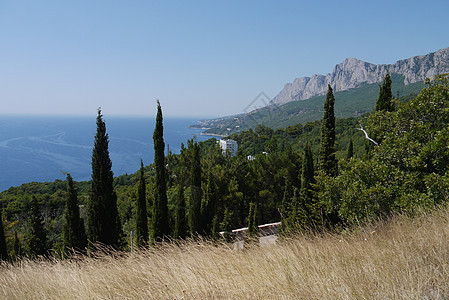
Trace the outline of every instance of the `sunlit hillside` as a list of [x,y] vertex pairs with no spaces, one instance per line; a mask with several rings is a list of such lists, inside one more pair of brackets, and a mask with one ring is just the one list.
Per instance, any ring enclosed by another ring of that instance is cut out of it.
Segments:
[[5,299],[111,299],[327,299],[446,299],[449,295],[449,210],[443,209],[430,214],[424,214],[413,219],[403,216],[394,217],[388,224],[377,224],[348,233],[313,236],[301,235],[281,241],[276,245],[268,247],[252,246],[236,252],[228,245],[214,245],[208,242],[188,242],[179,246],[169,244],[131,255],[117,253],[96,258],[82,258],[70,260],[34,261],[25,260],[17,262],[13,265],[3,264],[0,273],[1,297]]

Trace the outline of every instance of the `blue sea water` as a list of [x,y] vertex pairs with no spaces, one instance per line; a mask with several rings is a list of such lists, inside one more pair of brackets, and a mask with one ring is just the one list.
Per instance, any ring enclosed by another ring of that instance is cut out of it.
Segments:
[[[96,117],[0,116],[0,192],[12,186],[18,186],[22,184],[35,181],[39,182],[52,181],[58,179],[65,180],[64,172],[70,173],[76,181],[90,180],[91,170],[91,157],[96,129]],[[155,117],[105,117],[106,126],[109,137],[109,149],[113,172],[115,176],[137,172],[140,167],[140,158],[147,165],[153,163],[153,134],[155,123]],[[198,141],[203,141],[212,137],[199,135],[202,130],[187,127],[198,119],[186,118],[164,118],[164,137],[165,143],[173,153],[179,153],[182,143],[186,144],[188,139],[196,136]]]

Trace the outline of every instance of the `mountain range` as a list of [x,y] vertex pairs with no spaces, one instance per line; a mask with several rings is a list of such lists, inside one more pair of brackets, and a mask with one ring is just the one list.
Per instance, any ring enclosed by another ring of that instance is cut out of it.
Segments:
[[[249,129],[261,124],[275,129],[282,128],[299,123],[305,123],[321,119],[324,96],[327,91],[328,83],[333,87],[335,99],[335,115],[339,118],[344,118],[357,116],[370,111],[374,108],[379,89],[378,84],[389,71],[391,75],[393,96],[406,98],[416,94],[425,86],[424,82],[426,78],[431,78],[439,74],[449,73],[449,47],[425,55],[417,56],[406,59],[400,60],[393,64],[373,64],[353,58],[348,58],[335,66],[333,72],[326,75],[316,75],[294,79],[293,82],[285,84],[284,88],[272,99],[261,99],[255,109],[246,113],[214,119],[201,120],[191,127],[201,128],[205,129],[204,134],[217,135],[227,135]],[[260,103],[268,105],[260,108]]]
[[287,83],[281,91],[271,101],[272,104],[281,105],[292,101],[308,99],[317,95],[324,95],[327,91],[328,83],[332,86],[335,92],[344,91],[355,88],[364,83],[366,84],[377,83],[381,81],[388,71],[392,74],[402,75],[404,78],[404,85],[408,85],[416,82],[423,81],[427,78],[431,78],[436,75],[449,72],[449,48],[445,48],[432,53],[401,60],[393,64],[381,64],[377,65],[362,61],[355,58],[347,58],[341,63],[336,65],[332,73],[325,75],[314,75],[311,77],[305,77],[297,78],[291,83]]

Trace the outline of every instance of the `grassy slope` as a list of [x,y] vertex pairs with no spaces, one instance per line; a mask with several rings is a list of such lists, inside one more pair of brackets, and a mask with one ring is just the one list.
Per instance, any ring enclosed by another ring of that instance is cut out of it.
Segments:
[[412,219],[399,215],[386,224],[380,224],[358,229],[351,233],[310,236],[297,236],[269,247],[252,246],[243,251],[235,252],[225,245],[215,245],[205,242],[192,242],[177,246],[171,244],[143,251],[131,257],[125,254],[120,257],[108,255],[95,259],[90,258],[68,261],[57,260],[36,262],[25,260],[12,265],[3,264],[0,268],[1,297],[8,299],[91,299],[95,298],[134,299],[212,299],[373,299],[441,299],[449,297],[449,242],[449,211],[445,209]]
[[[263,124],[268,127],[275,129],[282,128],[299,123],[305,124],[309,122],[321,119],[323,114],[323,106],[325,95],[321,96],[315,96],[307,100],[293,101],[280,106],[271,106],[263,108],[245,115],[233,116],[221,119],[215,122],[210,122],[207,126],[212,128],[205,131],[206,133],[225,134],[234,133],[253,128],[259,124]],[[365,84],[355,89],[335,93],[335,114],[337,118],[345,118],[358,116],[364,113],[372,111],[375,105],[379,90],[378,84]],[[413,94],[419,93],[424,86],[424,82],[419,82],[405,86],[403,83],[404,78],[403,76],[392,74],[392,91],[396,98],[398,92],[400,97],[404,97]]]

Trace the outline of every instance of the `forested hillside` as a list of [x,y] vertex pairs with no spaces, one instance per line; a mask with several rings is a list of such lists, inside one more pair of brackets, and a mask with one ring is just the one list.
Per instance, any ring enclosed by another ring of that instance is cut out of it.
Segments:
[[[390,92],[385,94],[381,88],[377,101],[387,101],[389,109],[381,108],[370,114],[333,121],[335,99],[330,86],[326,99],[325,120],[274,129],[262,126],[229,136],[239,142],[239,152],[235,158],[224,155],[214,139],[199,143],[190,139],[179,154],[168,153],[163,159],[164,172],[156,176],[158,169],[157,164],[143,167],[141,172],[114,178],[112,197],[115,197],[120,227],[120,241],[114,245],[127,250],[131,231],[136,231],[140,192],[139,187],[145,186],[145,200],[149,235],[156,240],[166,237],[179,238],[201,235],[216,239],[220,238],[219,232],[249,225],[250,207],[258,225],[283,220],[283,230],[314,230],[343,228],[352,224],[389,216],[398,211],[413,214],[416,209],[428,209],[447,203],[449,186],[449,75],[426,82],[427,86],[415,99],[405,103],[393,98],[387,79],[383,85]],[[46,233],[46,248],[61,253],[63,249],[63,228],[66,223],[67,182],[57,181],[51,183],[30,183],[0,193],[4,229],[9,257],[34,253],[29,244],[33,202],[37,203],[38,215]],[[88,233],[89,203],[92,198],[92,182],[76,182],[78,205]],[[167,220],[156,221],[164,204],[158,204],[161,183],[166,191]],[[167,231],[156,235],[160,222],[168,222]],[[329,161],[336,159],[335,171],[329,171]],[[377,143],[370,142],[362,129]]]
[[[293,101],[283,104],[272,104],[241,115],[231,116],[218,119],[206,120],[201,121],[192,127],[208,128],[204,133],[211,134],[220,134],[225,135],[235,133],[239,133],[245,130],[254,129],[257,125],[262,124],[273,129],[284,128],[288,126],[293,126],[298,123],[306,124],[321,119],[323,114],[323,104],[325,96],[314,96],[306,100],[299,100]],[[335,100],[335,114],[337,118],[344,118],[357,117],[372,111],[375,106],[379,88],[377,83],[369,84],[365,83],[356,88],[344,91],[334,92]],[[404,77],[396,74],[392,74],[392,91],[395,97],[406,100],[415,97],[425,87],[424,82],[420,81],[408,85],[404,85]]]

